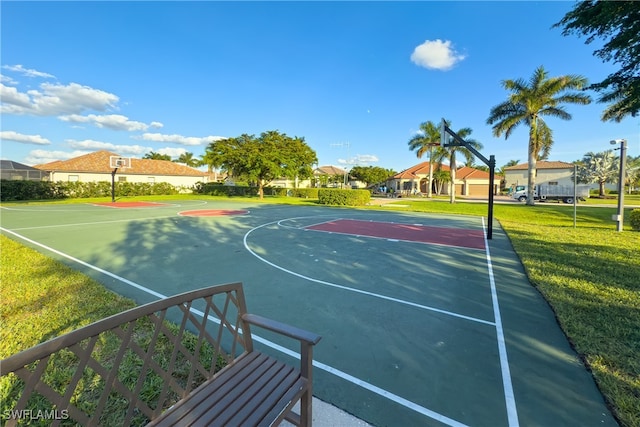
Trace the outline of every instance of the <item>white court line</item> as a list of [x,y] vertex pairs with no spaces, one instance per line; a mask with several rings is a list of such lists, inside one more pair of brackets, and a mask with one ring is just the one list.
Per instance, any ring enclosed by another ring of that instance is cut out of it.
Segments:
[[[248,252],[263,262],[273,267],[291,275],[316,283],[377,298],[402,304],[425,310],[430,311],[479,323],[488,325],[495,326],[494,322],[489,321],[448,311],[408,301],[350,287],[310,277],[287,269],[269,261],[259,255],[250,248],[247,240],[249,235],[254,231],[270,225],[277,224],[281,221],[286,221],[295,219],[306,218],[304,217],[298,217],[266,223],[249,230],[245,235],[243,240],[244,245]],[[362,236],[366,238],[371,236]]]
[[[314,360],[313,366],[359,386],[435,420],[452,427],[467,427],[466,425],[443,415],[423,407],[399,396],[330,366]],[[103,269],[78,259],[67,254],[40,243],[0,226],[0,230],[19,238],[27,242],[87,267],[161,299],[168,297],[162,294]],[[252,334],[253,339],[276,350],[300,360],[300,354],[290,350],[257,335]],[[201,317],[205,314],[198,310],[192,309],[192,312],[198,313]]]
[[485,228],[484,217],[482,217],[482,221],[485,238],[485,244],[492,300],[497,338],[503,385],[508,421],[510,427],[518,427],[519,423],[514,393],[512,384],[509,364],[507,356],[506,345],[499,306],[489,246],[487,239],[487,233]]
[[[106,207],[101,205],[97,205],[92,203],[81,203],[83,204],[71,205],[56,205],[62,208],[58,209],[52,206],[35,206],[20,208],[0,206],[0,209],[11,211],[30,212],[38,213],[42,212],[51,213],[62,212],[60,213],[73,212],[95,212],[97,208]],[[128,208],[131,209],[152,209],[176,207],[185,207],[206,205],[208,201],[186,200],[181,203],[162,203],[167,206],[162,206],[142,208]],[[91,209],[73,209],[72,206],[88,207]],[[193,204],[182,204],[185,202],[193,202]]]
[[[329,220],[316,223],[304,226],[303,229],[304,229],[325,224],[330,223],[335,221],[346,220],[346,218],[334,218]],[[288,221],[291,219],[287,219],[285,220],[281,220],[284,221]],[[278,225],[282,225],[278,221]],[[290,227],[288,226],[282,226],[284,227]],[[298,228],[299,230],[299,226],[294,228]]]

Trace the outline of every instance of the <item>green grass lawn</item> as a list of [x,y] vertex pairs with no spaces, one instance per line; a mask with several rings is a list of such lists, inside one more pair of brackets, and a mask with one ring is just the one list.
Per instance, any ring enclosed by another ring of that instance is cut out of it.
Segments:
[[[640,427],[640,232],[631,231],[626,213],[625,232],[618,233],[610,216],[616,212],[615,203],[610,207],[578,206],[575,229],[572,205],[554,204],[539,204],[533,207],[522,204],[495,204],[494,217],[504,228],[524,266],[530,281],[544,296],[554,310],[563,330],[592,373],[605,398],[622,425],[628,427]],[[3,303],[0,307],[0,358],[8,355],[74,328],[131,306],[131,302],[107,291],[95,282],[65,266],[12,241],[2,236],[0,254],[2,263],[0,297]],[[400,199],[389,205],[368,208],[487,216],[487,204],[438,201]],[[252,202],[316,205],[314,200],[266,197],[263,202],[251,197]],[[237,200],[244,203],[248,199],[205,197],[187,195],[176,199]],[[159,200],[167,197],[149,197],[136,200]],[[404,206],[393,207],[393,203]]]

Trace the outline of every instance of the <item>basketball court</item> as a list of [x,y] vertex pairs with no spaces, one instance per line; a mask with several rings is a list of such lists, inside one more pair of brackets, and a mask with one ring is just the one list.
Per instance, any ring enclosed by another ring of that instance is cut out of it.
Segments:
[[[486,226],[484,218],[317,207],[297,207],[246,203],[191,201],[176,202],[83,204],[77,205],[5,205],[0,209],[2,233],[62,261],[104,283],[109,288],[141,303],[214,284],[239,281],[244,282],[249,311],[314,331],[324,337],[314,350],[314,395],[374,425],[477,426],[617,426],[589,374],[561,332],[548,305],[530,284],[500,225],[495,222],[491,241],[485,238]],[[262,349],[291,362],[298,352],[296,343],[256,329]]]

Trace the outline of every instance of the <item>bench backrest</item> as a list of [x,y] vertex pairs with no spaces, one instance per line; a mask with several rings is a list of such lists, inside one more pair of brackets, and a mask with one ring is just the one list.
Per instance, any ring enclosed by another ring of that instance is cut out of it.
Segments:
[[0,412],[9,425],[14,425],[17,417],[49,417],[52,425],[57,425],[69,418],[81,425],[143,425],[182,398],[240,355],[254,350],[249,327],[240,317],[247,311],[241,283],[234,283],[197,290],[143,305],[99,321],[26,350],[0,362],[2,401]]

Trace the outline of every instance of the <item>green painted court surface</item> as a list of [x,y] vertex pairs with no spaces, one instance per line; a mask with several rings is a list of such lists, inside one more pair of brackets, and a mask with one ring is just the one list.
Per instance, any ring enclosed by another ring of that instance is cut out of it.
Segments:
[[[317,332],[324,337],[315,350],[314,395],[374,425],[407,426],[617,426],[592,379],[563,336],[549,307],[527,280],[520,263],[498,223],[494,224],[493,240],[483,240],[483,218],[316,207],[296,207],[235,202],[180,201],[141,207],[118,208],[92,205],[18,205],[0,209],[2,233],[93,276],[109,288],[140,303],[210,285],[239,281],[244,283],[249,311]],[[296,343],[256,330],[262,349],[292,363],[298,349]],[[204,216],[185,215],[185,211],[205,211]]]

